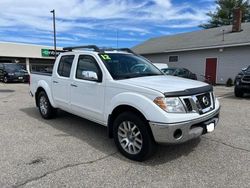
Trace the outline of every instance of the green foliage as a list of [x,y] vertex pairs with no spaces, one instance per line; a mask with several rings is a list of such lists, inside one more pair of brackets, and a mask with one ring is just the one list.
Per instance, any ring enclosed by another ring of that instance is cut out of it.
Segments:
[[233,80],[230,78],[229,78],[226,83],[226,86],[229,87],[233,86]]
[[217,5],[217,10],[216,8],[215,12],[210,12],[206,14],[211,18],[208,22],[207,24],[204,24],[199,27],[206,29],[223,26],[224,25],[232,25],[233,19],[233,11],[236,7],[240,7],[242,11],[242,22],[250,22],[250,1],[246,0],[216,0],[215,2]]

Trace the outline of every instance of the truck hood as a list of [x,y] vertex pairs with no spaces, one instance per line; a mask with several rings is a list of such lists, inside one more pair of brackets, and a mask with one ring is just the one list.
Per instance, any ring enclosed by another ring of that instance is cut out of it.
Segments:
[[124,80],[119,80],[123,83],[131,85],[135,85],[137,86],[155,90],[161,92],[161,93],[172,92],[184,91],[188,89],[193,89],[201,87],[207,86],[208,84],[199,81],[181,78],[180,77],[163,75],[161,76],[155,76],[141,77],[128,79]]

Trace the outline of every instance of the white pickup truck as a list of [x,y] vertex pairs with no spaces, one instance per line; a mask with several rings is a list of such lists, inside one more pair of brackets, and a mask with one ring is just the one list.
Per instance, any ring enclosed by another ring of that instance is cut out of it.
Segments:
[[206,84],[206,83],[165,75],[151,63],[144,58],[135,54],[130,49],[115,49],[117,50],[108,49],[104,50],[92,45],[86,46],[63,48],[67,51],[59,55],[54,65],[52,74],[31,73],[30,91],[31,95],[35,97],[36,104],[43,118],[49,119],[55,116],[56,109],[60,109],[106,126],[110,137],[114,139],[116,145],[121,153],[130,159],[140,161],[144,160],[154,153],[154,149],[157,143],[170,144],[181,143],[198,137],[205,133],[213,131],[218,122],[220,105],[214,95],[212,86]]

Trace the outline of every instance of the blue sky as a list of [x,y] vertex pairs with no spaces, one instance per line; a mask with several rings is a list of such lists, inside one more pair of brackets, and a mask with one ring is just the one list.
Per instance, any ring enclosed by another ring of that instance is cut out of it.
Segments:
[[41,0],[0,0],[0,41],[29,43],[53,46],[52,15],[49,10],[56,9],[56,14],[57,40],[58,46],[66,46],[90,44],[95,44],[99,46],[112,47],[117,47],[117,37],[118,39],[118,47],[132,47],[150,38],[165,35],[172,35],[183,32],[187,32],[199,29],[198,25],[204,23],[209,19],[206,15],[207,11],[215,11],[215,5],[214,0],[191,0],[187,1],[181,0],[150,0],[146,1],[132,0]]

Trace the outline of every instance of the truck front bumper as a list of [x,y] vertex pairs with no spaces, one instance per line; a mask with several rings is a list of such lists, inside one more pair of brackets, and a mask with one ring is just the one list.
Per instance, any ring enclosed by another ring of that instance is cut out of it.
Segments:
[[219,110],[221,109],[217,109],[217,110],[210,114],[201,118],[196,119],[188,121],[175,123],[165,124],[166,123],[149,122],[154,138],[157,143],[168,144],[173,144],[182,143],[187,141],[198,137],[208,132],[208,130],[207,126],[211,125],[215,127],[218,123],[219,119]]

